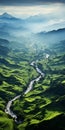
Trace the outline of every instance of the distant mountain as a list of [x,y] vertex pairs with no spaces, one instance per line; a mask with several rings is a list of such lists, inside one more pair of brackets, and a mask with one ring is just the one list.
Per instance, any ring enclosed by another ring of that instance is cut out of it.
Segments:
[[39,23],[44,22],[45,22],[49,20],[49,17],[47,17],[41,14],[37,15],[31,16],[26,19],[28,22],[37,23],[41,22]]
[[57,30],[54,30],[46,32],[41,32],[37,34],[39,34],[42,35],[40,34],[44,35],[53,34],[51,35],[59,33],[65,33],[65,28],[61,28]]
[[61,29],[49,31],[47,32],[41,32],[36,34],[36,35],[38,38],[39,39],[43,42],[44,41],[46,43],[50,43],[48,44],[52,43],[56,43],[60,41],[65,40],[65,28],[61,28]]
[[20,20],[20,19],[13,16],[5,12],[5,14],[4,12],[1,16],[0,14],[0,19],[7,20]]
[[49,31],[59,29],[61,26],[61,28],[65,28],[65,20],[59,20],[61,19],[57,20],[52,16],[51,18],[51,16],[46,14],[46,15],[39,14],[37,15],[31,16],[26,19],[25,20],[27,24],[28,28],[30,28],[31,32],[35,33],[34,32],[37,33],[38,32],[45,31]]
[[[65,28],[61,28],[63,27],[60,25],[61,29],[55,30],[53,30],[58,28],[56,27],[55,29],[55,24],[53,29],[51,26],[52,30],[52,31],[45,32],[41,30],[46,30],[43,28],[47,28],[45,26],[46,23],[47,25],[46,21],[47,23],[50,19],[48,15],[48,17],[43,15],[39,15],[31,16],[30,17],[25,19],[21,19],[14,17],[11,15],[7,13],[2,13],[4,14],[0,15],[0,37],[2,38],[11,39],[15,38],[19,39],[17,38],[21,39],[19,38],[23,39],[22,38],[21,36],[28,37],[30,37],[30,33],[32,35],[35,35],[35,38],[36,37],[35,40],[37,37],[38,42],[40,40],[41,42],[41,39],[45,41],[43,42],[50,42],[50,40],[52,41],[65,40]],[[36,33],[37,31],[37,34],[36,35],[34,34]]]
[[10,49],[10,42],[8,40],[0,38],[0,55],[2,56],[6,56],[10,50],[9,47]]
[[23,19],[18,18],[14,17],[11,15],[7,13],[2,13],[4,14],[0,15],[0,37],[2,38],[13,39],[13,37],[16,37],[21,35],[19,34],[23,34],[24,31],[27,31],[27,28],[25,26],[25,20]]
[[8,19],[13,18],[15,18],[13,16],[5,12],[5,14],[4,12],[1,16],[0,14],[0,18],[10,18]]
[[0,45],[4,46],[8,46],[9,45],[9,41],[5,39],[0,38]]

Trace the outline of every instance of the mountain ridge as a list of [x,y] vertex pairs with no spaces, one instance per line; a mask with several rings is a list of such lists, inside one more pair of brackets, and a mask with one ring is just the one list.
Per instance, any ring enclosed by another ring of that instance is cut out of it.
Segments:
[[59,29],[48,31],[49,32],[44,31],[37,33],[40,34],[48,34],[61,32],[65,31],[65,28],[59,28]]
[[18,18],[14,16],[13,16],[10,14],[6,12],[0,15],[0,19],[5,20],[12,20],[23,21],[23,19]]

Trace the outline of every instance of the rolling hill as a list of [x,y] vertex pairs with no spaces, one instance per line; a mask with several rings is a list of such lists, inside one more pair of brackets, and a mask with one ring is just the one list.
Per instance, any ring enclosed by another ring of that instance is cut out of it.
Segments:
[[[48,31],[48,32],[31,33],[29,29],[28,28],[28,31],[26,27],[29,21],[25,22],[23,22],[27,20],[24,20],[18,19],[6,13],[4,13],[4,14],[0,16],[0,64],[0,130],[37,130],[41,129],[48,130],[48,129],[53,130],[57,129],[60,130],[64,130],[65,128],[65,28],[60,28],[57,30]],[[5,111],[7,104],[12,102],[10,109],[17,117],[18,122],[15,122],[14,116],[13,118]],[[24,95],[24,94],[30,85],[31,84],[32,84],[32,88],[28,93]],[[39,75],[40,77],[40,72],[44,73],[44,77],[42,77],[38,80]],[[16,100],[13,99],[18,96],[20,96],[18,95],[22,95]],[[36,79],[33,84],[34,79]],[[38,21],[33,21],[36,22]],[[24,36],[23,34],[24,31]],[[22,37],[21,35],[22,32]],[[33,65],[30,64],[32,63]]]

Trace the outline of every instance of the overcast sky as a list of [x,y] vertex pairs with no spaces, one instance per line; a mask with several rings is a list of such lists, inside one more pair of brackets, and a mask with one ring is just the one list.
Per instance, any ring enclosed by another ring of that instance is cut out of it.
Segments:
[[55,13],[56,15],[56,13],[60,14],[61,13],[63,15],[62,13],[65,13],[64,10],[65,12],[65,0],[0,0],[0,14],[5,13],[3,12],[7,12],[14,15],[18,17],[22,17],[34,15],[41,14],[46,14]]
[[65,17],[65,0],[0,0],[0,14],[5,13],[3,12],[7,12],[13,15],[13,16],[22,17],[26,17],[40,14],[47,15],[57,15],[57,17],[61,17],[62,20],[62,17]]
[[35,5],[25,6],[15,6],[11,5],[13,6],[7,6],[9,5],[5,6],[3,5],[2,7],[0,4],[0,14],[5,13],[3,12],[7,12],[13,15],[13,16],[22,17],[27,16],[31,16],[41,14],[45,14],[43,15],[48,14],[55,14],[53,13],[63,16],[65,16],[65,4],[59,4],[61,3],[56,4],[58,3],[52,4],[51,2],[51,4],[37,5],[33,6]]
[[55,3],[65,3],[65,0],[0,0],[0,5],[22,5],[25,4],[23,5],[35,4],[33,5],[38,4],[42,4],[50,2]]

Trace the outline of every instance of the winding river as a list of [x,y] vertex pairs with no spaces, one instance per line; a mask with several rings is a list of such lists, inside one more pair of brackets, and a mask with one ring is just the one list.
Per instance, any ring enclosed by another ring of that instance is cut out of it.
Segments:
[[[34,82],[38,82],[42,77],[43,79],[45,75],[38,67],[37,62],[34,62],[34,61],[30,64],[33,68],[34,66],[37,72],[38,74],[39,72],[39,76],[36,78],[30,81],[29,86],[25,91],[23,95],[24,96],[25,95],[32,90],[34,83]],[[17,115],[12,112],[11,109],[12,104],[15,100],[19,99],[22,95],[19,95],[15,97],[7,103],[6,107],[5,112],[11,116],[15,121],[15,122],[19,122],[17,120]],[[48,58],[50,56],[45,57]]]

